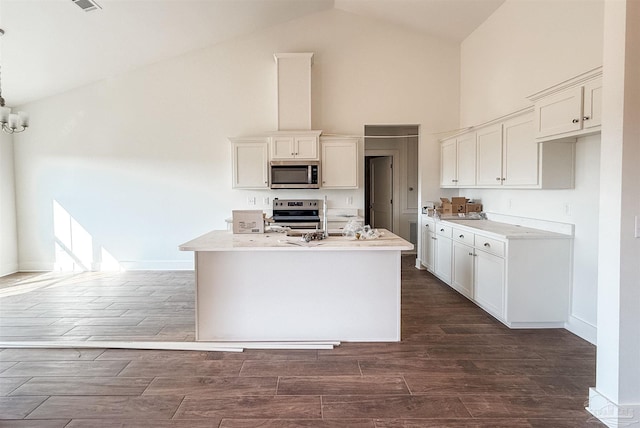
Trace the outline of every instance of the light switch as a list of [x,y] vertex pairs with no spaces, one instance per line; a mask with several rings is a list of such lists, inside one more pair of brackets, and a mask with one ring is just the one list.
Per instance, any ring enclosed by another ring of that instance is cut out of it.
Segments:
[[636,238],[640,238],[640,223],[639,218],[636,214],[635,219],[635,232],[634,237]]

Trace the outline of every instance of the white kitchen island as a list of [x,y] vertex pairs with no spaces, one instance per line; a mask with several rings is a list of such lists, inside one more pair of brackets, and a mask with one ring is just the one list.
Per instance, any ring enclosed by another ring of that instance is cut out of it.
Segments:
[[354,240],[340,236],[332,236],[324,240],[306,243],[298,237],[290,237],[280,233],[250,234],[233,234],[228,231],[213,231],[180,246],[180,250],[195,252],[196,274],[196,341],[232,342],[393,341],[400,341],[401,293],[401,251],[414,249],[411,243],[385,230],[381,238],[370,240]]

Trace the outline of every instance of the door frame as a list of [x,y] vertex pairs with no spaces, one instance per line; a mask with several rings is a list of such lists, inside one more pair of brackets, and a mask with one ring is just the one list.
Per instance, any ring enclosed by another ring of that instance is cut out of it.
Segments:
[[[365,149],[365,161],[367,156],[388,156],[392,158],[393,171],[392,172],[393,181],[392,196],[393,204],[392,208],[393,222],[393,228],[392,233],[399,234],[400,214],[400,178],[399,174],[400,158],[400,154],[399,150],[391,149]],[[369,210],[368,206],[364,209]],[[369,179],[369,177],[365,177],[365,179]]]

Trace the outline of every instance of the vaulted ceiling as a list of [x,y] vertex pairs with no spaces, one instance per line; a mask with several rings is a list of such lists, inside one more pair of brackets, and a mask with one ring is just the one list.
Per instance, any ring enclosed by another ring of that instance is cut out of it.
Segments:
[[306,15],[334,8],[404,26],[413,30],[458,42],[468,35],[502,4],[504,0],[146,0],[96,0],[102,8],[87,13],[70,0],[0,0],[0,26],[6,33],[0,40],[0,58],[2,91],[8,105],[15,106],[46,97],[148,64],[221,42],[228,39],[253,32]]

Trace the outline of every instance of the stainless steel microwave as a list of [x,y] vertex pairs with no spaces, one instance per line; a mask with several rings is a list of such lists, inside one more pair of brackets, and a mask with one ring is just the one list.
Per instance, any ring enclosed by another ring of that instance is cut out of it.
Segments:
[[291,160],[285,161],[270,161],[270,181],[272,189],[315,189],[319,188],[320,170],[320,161]]

